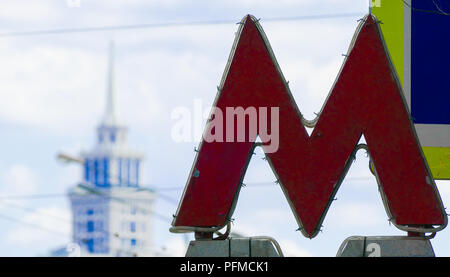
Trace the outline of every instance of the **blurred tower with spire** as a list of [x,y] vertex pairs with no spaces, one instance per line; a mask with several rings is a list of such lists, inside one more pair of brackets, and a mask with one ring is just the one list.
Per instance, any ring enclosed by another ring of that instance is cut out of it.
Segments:
[[105,109],[103,117],[97,128],[97,142],[94,148],[88,152],[81,153],[83,165],[83,178],[82,182],[70,190],[69,195],[71,203],[73,218],[73,239],[81,248],[82,256],[151,256],[151,215],[155,194],[149,189],[142,187],[141,180],[141,167],[144,156],[142,152],[132,150],[127,143],[127,129],[118,116],[114,72],[114,43],[110,42],[109,60]]

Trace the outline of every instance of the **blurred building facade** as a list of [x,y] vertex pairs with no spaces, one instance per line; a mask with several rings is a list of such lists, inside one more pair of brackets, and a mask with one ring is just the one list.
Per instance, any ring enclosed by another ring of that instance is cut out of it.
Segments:
[[114,46],[111,42],[109,58],[107,95],[104,115],[97,129],[97,141],[95,146],[91,151],[81,153],[81,160],[83,164],[83,181],[69,191],[73,220],[73,242],[80,246],[80,256],[152,256],[151,247],[152,243],[151,239],[152,211],[155,194],[149,189],[142,187],[141,180],[141,167],[144,156],[141,152],[132,150],[129,146],[127,140],[127,128],[118,117],[116,104],[116,91],[114,85]]

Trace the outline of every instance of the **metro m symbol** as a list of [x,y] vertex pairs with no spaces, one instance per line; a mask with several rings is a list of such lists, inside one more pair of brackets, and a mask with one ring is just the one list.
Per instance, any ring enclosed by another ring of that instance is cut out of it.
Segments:
[[[368,145],[387,210],[393,223],[402,230],[424,232],[438,231],[446,226],[447,220],[438,191],[430,174],[418,143],[412,123],[401,93],[401,89],[387,53],[376,19],[371,14],[361,21],[345,62],[318,119],[312,134],[308,136],[304,124],[315,125],[303,119],[294,101],[264,33],[256,20],[249,16],[243,19],[215,103],[216,108],[224,110],[228,107],[254,107],[259,114],[258,107],[279,107],[279,146],[276,152],[267,151],[268,140],[261,137],[266,156],[290,204],[302,232],[307,238],[315,236],[350,164],[359,139],[364,134]],[[203,141],[191,171],[185,191],[173,223],[172,231],[192,230],[196,231],[215,230],[227,224],[231,216],[254,145],[251,139],[243,142],[211,142]]]

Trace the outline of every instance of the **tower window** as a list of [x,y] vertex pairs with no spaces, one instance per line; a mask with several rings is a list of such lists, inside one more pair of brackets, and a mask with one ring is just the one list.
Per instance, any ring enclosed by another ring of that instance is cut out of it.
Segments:
[[127,186],[130,186],[130,175],[131,175],[130,173],[131,163],[130,159],[127,159],[127,163],[126,164],[127,168],[126,172],[127,180]]
[[92,209],[88,209],[87,212],[88,215],[93,215],[94,214],[94,210]]
[[136,232],[136,223],[135,222],[131,222],[130,225],[130,231],[132,232]]
[[111,133],[110,136],[110,138],[111,142],[115,142],[116,138],[116,137],[115,133]]
[[137,242],[136,239],[132,238],[134,239],[131,239],[130,242],[131,246],[136,246]]
[[90,238],[92,239],[88,239],[86,242],[88,250],[88,251],[92,253],[93,251],[94,253],[94,239]]
[[104,158],[103,163],[103,170],[104,186],[109,186],[109,160],[108,158]]
[[94,232],[94,222],[92,221],[88,221],[87,224],[87,231],[90,232]]
[[89,159],[86,159],[85,162],[85,181],[89,181],[90,177],[90,164]]
[[139,161],[137,158],[135,166],[135,171],[136,177],[135,175],[136,186],[139,186]]
[[95,159],[94,162],[94,183],[97,184],[98,184],[99,176],[99,163],[97,159]]

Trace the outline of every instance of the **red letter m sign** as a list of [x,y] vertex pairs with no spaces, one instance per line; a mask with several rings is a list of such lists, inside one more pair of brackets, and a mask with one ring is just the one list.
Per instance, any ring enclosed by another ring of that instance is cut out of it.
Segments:
[[[438,191],[421,152],[396,74],[392,66],[376,19],[371,14],[361,21],[338,77],[317,120],[311,122],[305,121],[295,103],[263,31],[257,20],[250,16],[243,19],[215,102],[215,108],[224,111],[231,107],[251,108],[259,115],[261,108],[277,107],[279,112],[278,147],[277,151],[267,151],[268,137],[260,136],[268,160],[288,200],[302,232],[306,237],[314,237],[317,233],[329,207],[358,149],[358,142],[364,134],[388,215],[394,224],[401,230],[427,232],[440,230],[446,226],[447,220]],[[172,231],[213,231],[226,225],[231,217],[255,143],[255,138],[261,131],[259,126],[256,132],[246,132],[246,140],[203,141],[193,165],[183,196],[173,223]],[[315,127],[310,137],[304,126]],[[218,118],[210,118],[207,128],[211,132],[211,123]],[[265,115],[268,122],[272,122],[270,112]],[[226,126],[224,116],[219,118],[224,123],[216,125]],[[236,133],[236,128],[225,132]],[[268,126],[268,134],[273,126]]]

